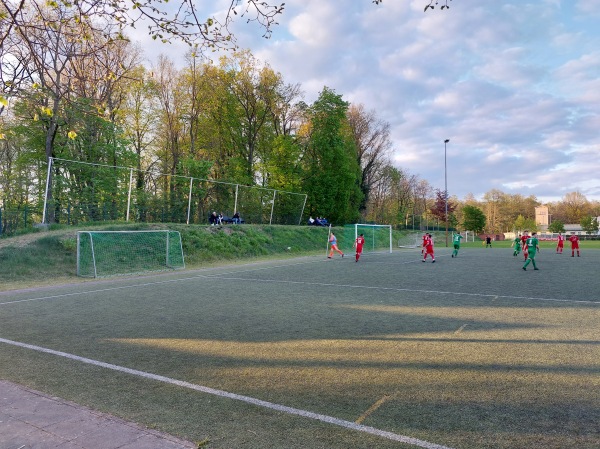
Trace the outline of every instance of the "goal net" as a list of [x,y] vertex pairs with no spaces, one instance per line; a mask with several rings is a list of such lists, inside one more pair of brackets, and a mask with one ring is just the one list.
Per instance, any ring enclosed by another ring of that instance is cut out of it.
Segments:
[[422,238],[422,233],[415,232],[411,232],[406,234],[398,239],[398,248],[405,248],[412,249],[417,248],[421,246]]
[[180,232],[165,230],[153,230],[151,231],[77,231],[77,275],[83,277],[101,277],[123,275],[185,268]]
[[382,252],[380,251],[392,252],[393,245],[392,240],[392,229],[391,225],[367,224],[354,224],[354,239],[351,244],[353,244],[356,238],[361,234],[363,234],[365,241],[363,248],[363,252]]

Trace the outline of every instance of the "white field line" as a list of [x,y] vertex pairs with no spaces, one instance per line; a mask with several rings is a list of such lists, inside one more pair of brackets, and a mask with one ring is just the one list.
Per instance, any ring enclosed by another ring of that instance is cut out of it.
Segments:
[[285,413],[323,422],[361,432],[427,449],[451,449],[451,448],[410,437],[401,435],[329,416],[286,406],[246,396],[211,388],[163,376],[124,367],[38,346],[0,338],[0,343],[11,345],[61,357],[103,368],[178,386],[221,397],[235,400]]
[[[8,301],[4,302],[0,302],[0,306],[25,302],[48,300],[89,294],[100,293],[119,290],[152,286],[171,283],[175,283],[206,278],[211,278],[225,274],[234,274],[265,270],[276,268],[314,263],[313,260],[308,262],[301,262],[290,264],[279,265],[248,269],[246,270],[238,270],[212,275],[200,274],[181,278],[141,283],[122,286],[109,287],[98,289],[52,295]],[[19,293],[18,289],[17,291],[2,292],[5,293]],[[319,262],[325,262],[326,260],[319,259]],[[73,285],[80,285],[78,284],[70,284]]]
[[[134,284],[123,286],[110,287],[92,290],[52,295],[8,301],[4,302],[0,302],[0,306],[25,302],[40,301],[82,295],[98,293],[134,288],[181,282],[203,278],[209,278],[232,274],[236,274],[274,269],[308,264],[328,262],[328,259],[320,259],[284,264],[255,267],[258,265],[262,265],[266,262],[256,262],[243,265],[253,267],[248,269],[236,270],[229,271],[212,275],[202,274],[181,278]],[[29,289],[18,291],[0,292],[1,297],[12,293],[13,294],[30,290]],[[221,268],[209,268],[201,270],[202,272],[209,271],[214,271]],[[69,284],[72,285],[80,285],[78,284]]]
[[235,277],[229,277],[221,275],[207,275],[206,278],[230,280],[237,280],[247,282],[255,282],[276,283],[317,286],[324,287],[330,287],[373,290],[378,290],[402,292],[423,293],[460,296],[466,296],[498,299],[499,298],[526,300],[574,303],[596,304],[600,305],[600,301],[559,299],[551,298],[531,297],[493,294],[473,293],[445,291],[429,290],[413,289],[390,287],[357,285],[349,284],[339,284],[316,282],[266,279]]
[[[250,278],[227,276],[230,274],[236,274],[253,271],[265,270],[274,268],[290,266],[291,265],[274,266],[209,275],[198,275],[190,277],[131,285],[101,289],[69,293],[33,298],[24,299],[5,302],[0,303],[1,306],[25,302],[40,301],[96,293],[126,289],[143,287],[201,279],[228,280],[236,280],[244,282],[255,282],[289,284],[341,288],[393,291],[400,292],[423,293],[445,295],[477,297],[499,299],[497,298],[524,300],[551,302],[574,303],[585,304],[596,304],[600,305],[600,301],[586,300],[577,300],[521,296],[475,293],[429,290],[376,286],[370,286],[347,284],[341,284],[301,281],[281,280]],[[303,264],[309,262],[303,262],[295,265]]]

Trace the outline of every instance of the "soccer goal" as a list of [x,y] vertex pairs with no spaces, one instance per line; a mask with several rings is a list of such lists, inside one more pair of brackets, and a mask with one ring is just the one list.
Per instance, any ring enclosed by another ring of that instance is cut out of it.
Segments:
[[77,275],[83,277],[101,277],[123,275],[185,268],[180,232],[167,230],[152,230],[150,231],[77,231]]
[[420,234],[417,232],[411,232],[398,239],[398,248],[405,248],[412,249],[420,247],[422,239]]
[[358,235],[363,234],[365,241],[363,248],[364,251],[387,251],[392,252],[393,245],[392,240],[392,229],[391,225],[365,224],[354,224],[354,238],[356,239]]

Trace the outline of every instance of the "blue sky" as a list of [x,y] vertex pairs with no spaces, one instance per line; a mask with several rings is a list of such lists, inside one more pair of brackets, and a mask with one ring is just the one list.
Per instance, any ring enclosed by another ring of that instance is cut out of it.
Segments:
[[[324,86],[331,88],[351,103],[360,103],[390,124],[394,150],[391,163],[429,181],[434,188],[444,188],[444,139],[450,139],[447,148],[448,192],[461,198],[471,192],[477,198],[494,188],[511,194],[534,195],[541,201],[559,201],[567,192],[580,191],[589,199],[600,200],[600,20],[600,0],[539,0],[535,1],[451,0],[449,10],[434,9],[423,12],[428,0],[385,0],[378,7],[369,0],[288,0],[270,39],[263,39],[259,28],[240,19],[234,26],[239,45],[282,74],[286,82],[301,85],[307,102],[314,101]],[[163,50],[183,66],[183,47],[173,45]]]

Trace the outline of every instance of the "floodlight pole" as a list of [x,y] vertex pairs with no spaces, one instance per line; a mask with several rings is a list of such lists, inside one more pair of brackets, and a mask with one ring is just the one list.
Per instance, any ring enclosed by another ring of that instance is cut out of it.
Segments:
[[446,221],[445,239],[446,247],[448,247],[448,201],[447,178],[447,144],[449,141],[449,139],[445,139],[444,144],[444,161],[445,183],[445,223]]

